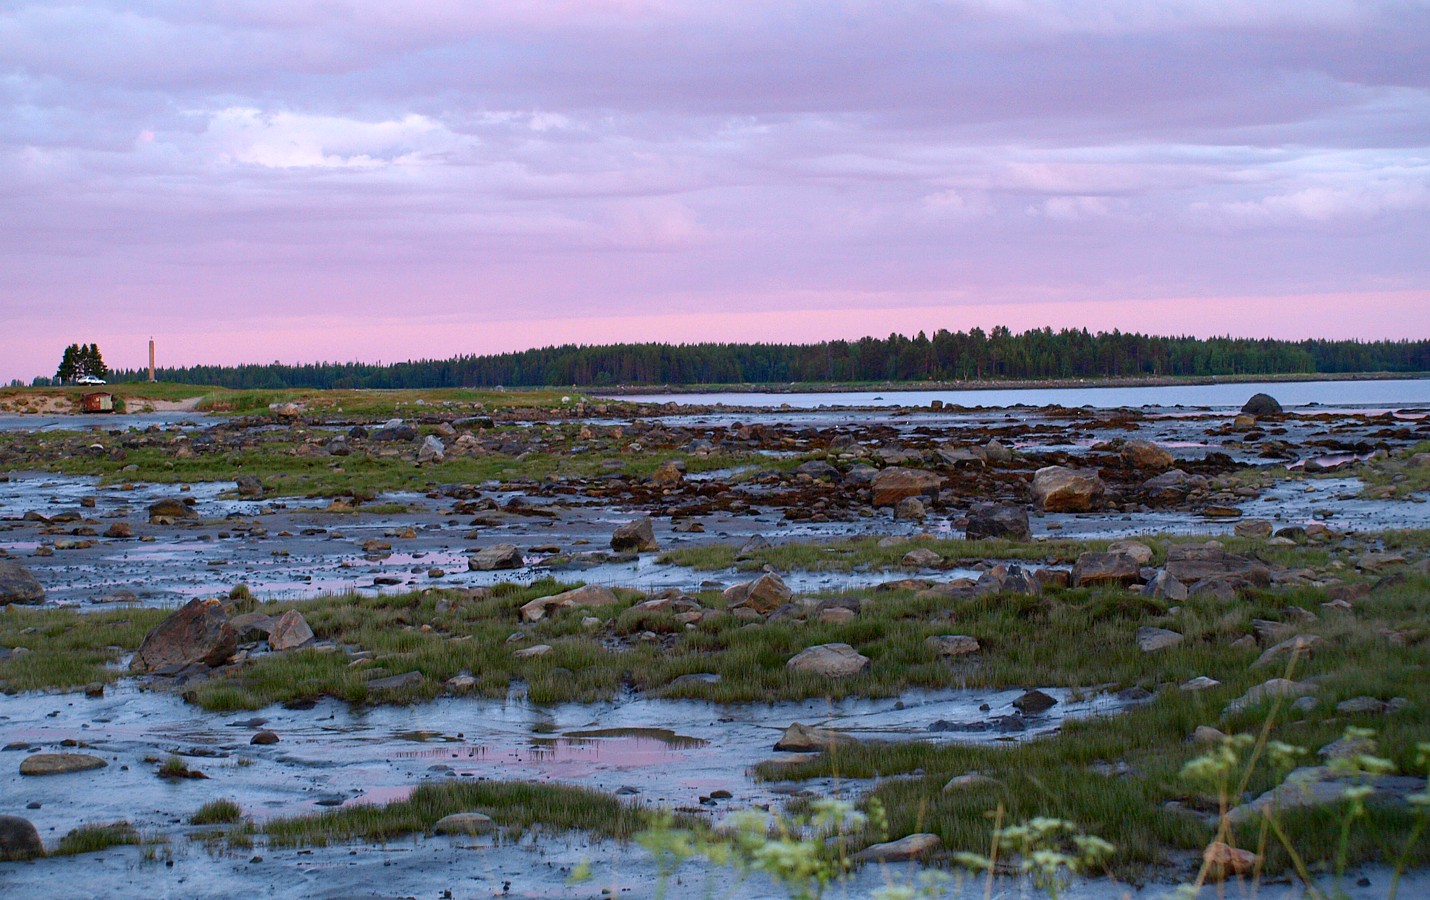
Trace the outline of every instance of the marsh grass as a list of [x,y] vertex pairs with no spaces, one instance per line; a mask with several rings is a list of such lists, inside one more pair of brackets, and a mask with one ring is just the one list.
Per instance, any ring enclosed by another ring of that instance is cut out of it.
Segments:
[[136,828],[126,820],[107,824],[94,824],[82,825],[68,832],[60,841],[54,852],[55,855],[73,855],[97,852],[116,846],[141,844],[141,838]]
[[502,828],[518,834],[538,825],[545,830],[577,830],[624,841],[653,821],[654,812],[625,804],[611,795],[590,789],[560,785],[492,781],[470,782],[444,781],[420,784],[407,799],[383,805],[360,804],[312,815],[272,820],[261,828],[273,846],[320,846],[356,840],[386,842],[406,835],[427,832],[440,818],[453,813],[479,811],[489,816]]
[[1081,551],[1106,549],[1107,541],[1046,540],[1025,542],[1001,540],[948,540],[924,539],[881,546],[878,537],[861,537],[834,541],[785,543],[742,555],[735,544],[715,544],[670,550],[662,554],[660,562],[706,571],[731,568],[743,571],[758,571],[768,565],[779,571],[792,570],[846,572],[861,568],[884,569],[897,568],[903,556],[916,547],[925,547],[941,555],[949,565],[991,559],[1034,560],[1050,564],[1069,564]]
[[220,799],[204,803],[190,818],[190,824],[199,825],[233,824],[242,821],[243,816],[241,808],[237,802],[227,799]]
[[0,646],[29,649],[28,653],[13,655],[0,663],[0,688],[15,690],[74,689],[93,682],[108,683],[123,674],[109,667],[125,653],[136,649],[146,633],[170,613],[164,610],[129,607],[81,613],[71,609],[28,609],[13,605],[0,608]]

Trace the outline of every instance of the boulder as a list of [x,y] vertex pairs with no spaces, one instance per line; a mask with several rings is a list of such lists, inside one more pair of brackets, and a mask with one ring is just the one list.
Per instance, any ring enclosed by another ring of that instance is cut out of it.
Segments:
[[386,422],[379,428],[371,433],[370,439],[375,442],[411,442],[416,440],[418,435],[416,428],[397,418]]
[[447,815],[437,821],[433,826],[434,834],[457,835],[469,835],[489,832],[496,827],[494,820],[490,816],[477,812],[461,812]]
[[413,670],[401,674],[373,679],[366,682],[367,688],[371,691],[398,691],[418,687],[425,681],[424,677],[420,671]]
[[537,644],[532,646],[518,650],[513,653],[513,657],[517,659],[524,659],[535,658],[547,655],[554,651],[551,645],[545,644]]
[[125,539],[132,538],[134,534],[132,525],[127,522],[114,522],[108,527],[104,533],[104,537],[115,539]]
[[768,573],[755,580],[735,585],[725,590],[722,595],[730,609],[747,608],[755,611],[762,615],[767,615],[791,600],[793,596],[792,592],[779,576],[773,573]]
[[213,598],[205,599],[195,598],[165,619],[145,636],[130,665],[132,672],[151,672],[169,666],[183,666],[198,663],[213,666],[224,664],[238,647],[237,634],[230,624],[222,601]]
[[918,568],[926,568],[939,566],[944,561],[943,557],[933,550],[926,548],[918,548],[907,553],[901,558],[900,565],[905,567]]
[[535,599],[522,606],[520,610],[523,620],[530,622],[538,621],[552,611],[580,607],[598,607],[614,605],[621,601],[610,588],[598,585],[586,585],[571,590]]
[[312,645],[315,639],[314,634],[300,611],[290,609],[282,614],[273,624],[269,631],[268,641],[272,649],[276,651],[294,650]]
[[1094,552],[1090,551],[1079,554],[1072,572],[1072,583],[1074,587],[1113,585],[1129,585],[1141,582],[1140,565],[1133,556],[1120,552]]
[[974,588],[977,595],[1000,594],[1017,594],[1031,596],[1040,595],[1043,583],[1032,573],[1016,564],[999,564],[983,572],[978,579]]
[[805,753],[825,751],[838,747],[856,745],[860,742],[854,737],[836,731],[793,723],[785,731],[773,748],[778,751]]
[[786,667],[797,672],[804,672],[825,677],[846,677],[860,673],[869,667],[871,661],[846,643],[832,643],[809,647],[789,660]]
[[250,745],[256,745],[260,746],[276,744],[280,742],[279,736],[274,732],[270,730],[259,730],[250,740]]
[[1176,578],[1165,571],[1158,571],[1156,575],[1144,585],[1143,590],[1144,595],[1157,599],[1178,602],[1188,599],[1189,594],[1188,587]]
[[198,515],[192,507],[179,498],[163,498],[149,505],[147,511],[150,522],[181,519],[197,519]]
[[1049,695],[1039,690],[1031,690],[1014,700],[1012,705],[1025,715],[1035,715],[1046,711],[1056,705],[1058,701]]
[[1205,490],[1210,484],[1204,476],[1193,476],[1180,469],[1175,468],[1147,480],[1141,485],[1147,499],[1155,502],[1168,503],[1181,502],[1194,490]]
[[1284,657],[1296,656],[1300,660],[1308,659],[1317,649],[1324,647],[1325,642],[1319,635],[1299,634],[1280,642],[1265,650],[1250,668],[1260,668],[1280,662]]
[[1234,534],[1239,537],[1248,538],[1270,538],[1272,533],[1272,523],[1264,519],[1245,519],[1236,523],[1234,527]]
[[852,858],[857,862],[901,862],[923,858],[942,849],[942,842],[940,836],[929,833],[915,833],[895,841],[873,844],[854,854]]
[[26,860],[44,856],[45,852],[43,844],[34,825],[26,819],[16,816],[0,815],[0,861]]
[[417,458],[419,463],[442,463],[445,459],[446,447],[440,439],[434,435],[428,435],[423,440],[418,449]]
[[1145,653],[1153,652],[1175,646],[1181,643],[1184,638],[1182,634],[1166,629],[1148,626],[1138,628],[1136,635],[1136,640],[1140,650]]
[[683,462],[678,460],[670,460],[660,466],[652,473],[650,481],[655,485],[676,485],[681,483],[685,476],[685,467]]
[[1257,869],[1259,857],[1251,851],[1237,848],[1220,841],[1214,841],[1204,849],[1203,860],[1208,876],[1214,881],[1222,881],[1230,877],[1240,877],[1252,874]]
[[966,635],[937,635],[926,638],[925,642],[934,652],[943,657],[953,657],[966,655],[978,652],[981,648],[976,638]]
[[1274,698],[1296,698],[1312,694],[1316,690],[1312,685],[1281,678],[1275,678],[1249,689],[1246,693],[1229,704],[1224,713],[1229,715],[1238,713]]
[[617,552],[650,552],[658,549],[653,529],[653,520],[648,516],[617,526],[610,539],[610,547]]
[[905,497],[896,503],[893,516],[897,520],[922,521],[927,513],[922,501],[917,497]]
[[235,480],[238,494],[241,498],[252,499],[262,498],[264,492],[262,484],[258,477],[250,475],[240,475]]
[[754,534],[745,541],[737,552],[736,559],[745,559],[755,555],[762,551],[770,549],[772,545],[763,535],[758,534]]
[[871,484],[872,495],[871,504],[876,507],[896,505],[902,499],[927,495],[936,495],[945,483],[945,479],[936,473],[927,470],[898,467],[890,467],[879,471],[873,478]]
[[976,505],[969,511],[965,528],[965,538],[971,540],[998,538],[1019,541],[1031,540],[1031,532],[1028,515],[1025,508],[1017,505],[988,503]]
[[973,771],[952,778],[944,785],[942,791],[946,793],[952,793],[979,788],[998,786],[1002,783],[998,779]]
[[1123,539],[1111,542],[1107,547],[1108,552],[1124,553],[1132,557],[1140,565],[1146,565],[1150,563],[1154,555],[1151,547],[1139,541],[1128,539]]
[[1169,469],[1173,466],[1174,460],[1170,452],[1152,442],[1143,440],[1131,440],[1124,443],[1120,456],[1127,465],[1141,469],[1164,470]]
[[800,475],[806,475],[815,480],[822,480],[836,483],[840,481],[840,473],[834,466],[824,460],[810,460],[796,467],[795,472]]
[[1085,512],[1095,509],[1105,490],[1105,485],[1096,472],[1059,466],[1049,466],[1037,470],[1034,474],[1032,488],[1034,502],[1038,509],[1048,512]]
[[1241,410],[1241,414],[1257,417],[1280,415],[1284,412],[1281,405],[1276,399],[1265,393],[1256,393],[1245,403]]
[[1229,810],[1226,817],[1231,825],[1241,825],[1273,809],[1278,817],[1293,809],[1337,804],[1344,801],[1347,789],[1358,786],[1371,788],[1366,800],[1371,803],[1401,801],[1408,795],[1425,789],[1426,781],[1420,777],[1389,775],[1369,776],[1351,773],[1342,773],[1329,766],[1300,767],[1289,773],[1281,784],[1262,794],[1250,802]]
[[108,765],[104,759],[93,755],[77,753],[40,753],[26,757],[21,763],[19,771],[21,775],[32,776],[44,776],[80,772],[103,768]]
[[24,604],[28,605],[42,603],[44,599],[44,589],[27,568],[19,563],[9,560],[0,560],[0,606],[15,604]]
[[469,570],[474,571],[484,571],[519,568],[524,564],[524,558],[521,552],[515,545],[508,543],[503,543],[481,549],[474,555],[468,558]]
[[1180,544],[1168,548],[1165,568],[1166,572],[1185,584],[1192,585],[1204,579],[1232,576],[1243,579],[1258,587],[1267,587],[1270,583],[1270,568],[1260,561],[1228,553],[1218,544],[1213,542],[1206,544]]

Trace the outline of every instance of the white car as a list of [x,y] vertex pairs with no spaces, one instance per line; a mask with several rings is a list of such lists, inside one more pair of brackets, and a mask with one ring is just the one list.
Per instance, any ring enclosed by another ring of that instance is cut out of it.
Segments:
[[86,385],[103,385],[107,384],[106,380],[90,375],[82,375],[75,379],[75,384]]

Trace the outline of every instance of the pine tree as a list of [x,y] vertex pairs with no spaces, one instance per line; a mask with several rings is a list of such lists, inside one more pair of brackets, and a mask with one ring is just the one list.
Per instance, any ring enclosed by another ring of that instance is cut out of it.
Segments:
[[62,383],[73,380],[80,374],[80,368],[81,349],[78,344],[71,344],[65,348],[62,358],[55,377],[58,382]]

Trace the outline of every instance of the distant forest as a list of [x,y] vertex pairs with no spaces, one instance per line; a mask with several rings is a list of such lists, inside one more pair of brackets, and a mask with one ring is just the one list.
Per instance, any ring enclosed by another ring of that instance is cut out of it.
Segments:
[[[1430,371],[1430,340],[1352,341],[1161,337],[1115,331],[1093,334],[1084,329],[1032,330],[1015,335],[1002,325],[987,333],[976,327],[968,332],[937,331],[932,335],[873,337],[806,344],[744,343],[565,345],[509,353],[385,364],[358,363],[262,364],[160,368],[159,380],[240,388],[389,388],[674,385],[812,382],[951,381],[1169,376],[1203,376]],[[147,370],[113,371],[110,381],[137,381],[147,378]]]

